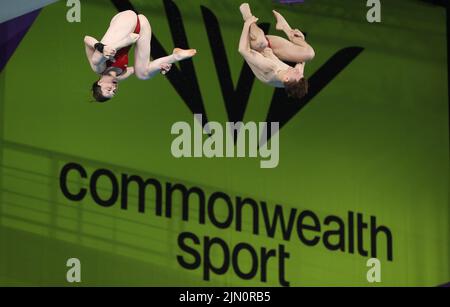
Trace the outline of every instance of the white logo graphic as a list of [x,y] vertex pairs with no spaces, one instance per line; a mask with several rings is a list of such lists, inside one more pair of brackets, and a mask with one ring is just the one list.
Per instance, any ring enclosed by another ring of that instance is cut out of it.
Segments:
[[366,266],[370,268],[367,273],[366,277],[368,282],[370,283],[381,282],[381,265],[380,261],[376,258],[371,258],[367,260]]
[[79,259],[77,258],[71,258],[67,260],[66,266],[70,268],[67,272],[66,277],[67,282],[72,283],[77,282],[77,283],[81,282],[81,263]]
[[66,4],[67,7],[71,7],[67,12],[66,16],[66,20],[70,23],[77,22],[81,22],[81,4],[79,0],[68,0]]
[[371,23],[375,23],[373,22],[380,23],[381,21],[381,5],[380,0],[368,0],[367,3],[367,7],[370,7],[369,11],[367,13],[366,17],[368,22]]
[[[178,122],[174,123],[171,129],[171,135],[178,135],[173,141],[171,147],[172,155],[177,158],[203,157],[214,158],[250,157],[255,158],[259,155],[261,159],[260,164],[260,168],[274,168],[278,166],[279,160],[279,122],[274,122],[270,123],[270,129],[275,132],[269,143],[267,129],[268,123],[264,122],[257,123],[253,122],[241,123],[227,122],[224,127],[219,122],[209,122],[203,128],[201,124],[202,120],[202,114],[194,114],[193,132],[189,123],[185,122]],[[236,132],[237,138],[236,147],[233,136]],[[204,136],[210,132],[210,136],[204,140]]]

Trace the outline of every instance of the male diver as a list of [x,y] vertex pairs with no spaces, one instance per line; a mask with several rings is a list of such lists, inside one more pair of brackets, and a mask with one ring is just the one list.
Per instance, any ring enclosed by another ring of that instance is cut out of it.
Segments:
[[[264,83],[274,87],[285,88],[289,97],[300,99],[307,94],[308,88],[308,83],[304,76],[305,63],[313,59],[315,55],[314,49],[306,42],[304,34],[299,29],[292,29],[286,20],[280,13],[273,11],[276,21],[276,29],[285,33],[288,39],[279,36],[267,35],[255,23],[259,20],[252,13],[249,4],[245,3],[240,6],[240,10],[244,20],[244,25],[239,45],[239,52],[244,58],[257,78]],[[294,68],[283,61],[296,63]]]

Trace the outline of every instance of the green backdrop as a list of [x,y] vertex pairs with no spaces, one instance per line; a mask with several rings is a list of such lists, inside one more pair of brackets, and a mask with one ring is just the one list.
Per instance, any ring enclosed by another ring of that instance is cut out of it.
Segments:
[[[436,285],[450,281],[449,254],[449,187],[447,62],[445,9],[411,0],[382,1],[382,24],[371,24],[366,21],[365,1],[307,0],[304,5],[282,6],[269,1],[251,0],[254,12],[262,21],[274,23],[270,9],[277,8],[292,24],[308,31],[308,39],[316,51],[316,58],[305,68],[308,77],[340,49],[351,46],[363,47],[364,51],[280,131],[280,165],[274,169],[260,169],[258,159],[174,159],[170,152],[172,124],[177,121],[192,121],[192,114],[167,80],[162,75],[148,81],[131,79],[122,84],[117,97],[107,104],[91,103],[89,88],[95,78],[84,55],[83,37],[88,34],[100,39],[116,9],[109,1],[82,1],[82,23],[67,23],[65,0],[44,8],[0,76],[0,149],[0,285],[66,285],[66,259],[77,256],[82,262],[82,285],[222,285],[245,286],[277,285],[277,266],[269,266],[268,283],[241,280],[231,271],[222,276],[212,275],[211,282],[202,281],[202,270],[189,271],[181,268],[176,259],[178,233],[191,230],[199,236],[217,236],[229,242],[250,242],[256,247],[275,248],[283,239],[252,235],[249,231],[219,230],[210,224],[200,225],[194,220],[182,222],[178,205],[171,219],[138,213],[136,209],[121,210],[119,205],[109,208],[99,207],[88,198],[80,203],[69,202],[61,193],[58,180],[61,167],[68,162],[78,162],[90,170],[103,168],[140,175],[144,177],[202,187],[209,192],[220,190],[234,196],[247,196],[267,201],[269,208],[281,203],[285,209],[313,210],[321,217],[332,214],[345,217],[348,210],[376,216],[378,223],[389,227],[393,235],[394,261],[387,261],[381,248],[382,285]],[[199,51],[194,63],[209,120],[228,121],[200,8],[203,4],[219,18],[234,83],[238,78],[243,61],[237,50],[242,24],[237,1],[176,0],[184,21],[190,45]],[[356,254],[329,251],[322,246],[306,247],[294,239],[284,244],[291,255],[287,263],[287,278],[293,286],[330,285],[366,285],[367,259]],[[150,20],[154,32],[167,51],[173,44],[162,1],[133,0],[133,5]],[[265,121],[273,90],[258,82],[254,84],[244,121]],[[105,182],[103,192],[107,195],[110,186]]]

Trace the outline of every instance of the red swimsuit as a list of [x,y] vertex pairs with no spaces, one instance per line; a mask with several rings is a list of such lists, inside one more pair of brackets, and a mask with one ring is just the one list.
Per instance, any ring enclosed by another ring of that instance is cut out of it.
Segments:
[[[129,60],[128,55],[130,48],[131,50],[131,44],[130,46],[123,48],[118,51],[114,57],[115,61],[115,62],[108,61],[106,62],[106,66],[107,68],[114,67],[118,68],[122,70],[122,73],[126,73],[127,67]],[[138,16],[136,27],[134,31],[135,35],[140,33],[140,23],[139,18]]]

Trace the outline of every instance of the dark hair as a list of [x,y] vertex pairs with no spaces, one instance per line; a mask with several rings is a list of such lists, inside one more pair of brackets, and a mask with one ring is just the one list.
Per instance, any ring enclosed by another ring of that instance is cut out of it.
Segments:
[[98,81],[95,81],[92,86],[92,94],[94,99],[98,102],[102,103],[107,101],[111,99],[110,98],[104,97],[102,93],[102,91],[100,85],[98,85]]
[[285,82],[284,84],[286,92],[288,96],[289,97],[297,99],[300,99],[307,95],[309,86],[308,82],[305,78],[301,78],[299,81],[295,81]]

